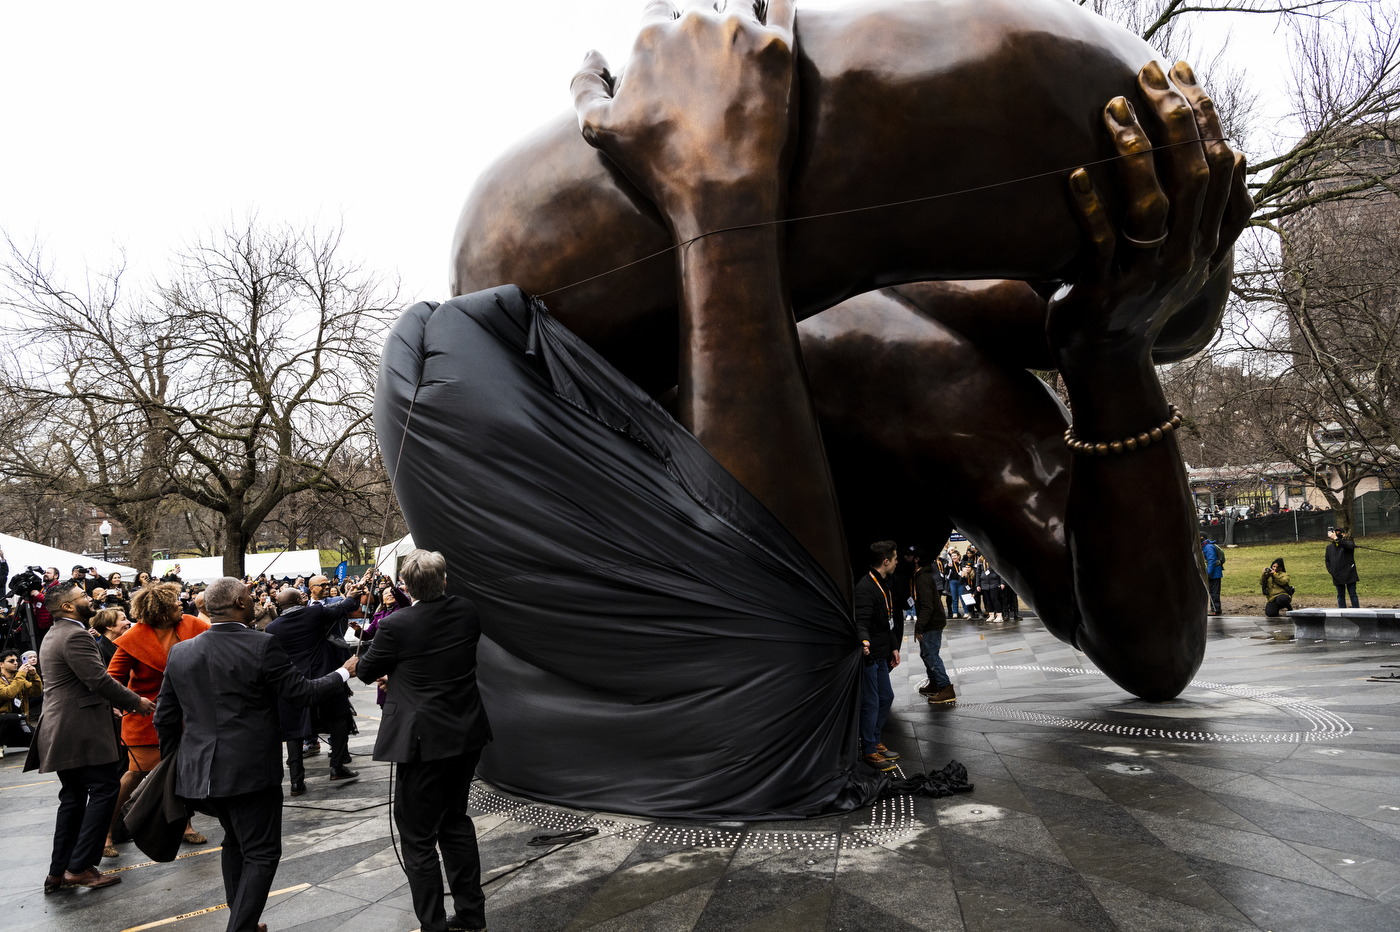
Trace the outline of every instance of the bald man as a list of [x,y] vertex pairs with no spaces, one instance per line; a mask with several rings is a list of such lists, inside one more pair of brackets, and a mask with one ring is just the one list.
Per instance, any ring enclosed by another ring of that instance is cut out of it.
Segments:
[[[323,575],[311,579],[313,600],[309,603],[300,590],[285,586],[277,595],[279,617],[267,625],[266,632],[278,639],[296,668],[308,679],[317,679],[335,670],[345,658],[344,653],[329,642],[328,637],[344,638],[349,618],[362,617],[359,587],[351,588],[348,598],[327,607],[317,596],[325,593],[328,581]],[[332,782],[357,778],[358,773],[348,768],[348,739],[352,709],[349,702],[350,692],[347,688],[309,708],[299,708],[283,702],[280,711],[291,783],[290,794],[298,797],[305,792],[305,773],[303,761],[303,740],[326,732],[330,737],[329,775]]]

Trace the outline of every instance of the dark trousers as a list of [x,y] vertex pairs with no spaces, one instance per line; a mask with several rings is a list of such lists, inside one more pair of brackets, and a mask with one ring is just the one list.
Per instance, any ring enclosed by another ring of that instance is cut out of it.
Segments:
[[416,914],[423,932],[445,932],[447,921],[437,847],[441,850],[456,914],[466,928],[485,928],[485,900],[480,881],[480,862],[474,826],[466,811],[470,786],[480,754],[479,749],[452,758],[396,765],[398,781],[394,801],[394,818],[402,837],[404,865]]
[[866,755],[876,753],[894,696],[890,680],[888,659],[864,665],[862,671],[862,696],[860,720],[861,730],[861,754]]
[[65,870],[80,873],[99,864],[106,835],[116,804],[122,767],[119,760],[107,764],[86,766],[57,772],[61,785],[49,876],[61,876]]
[[33,734],[27,721],[20,712],[0,714],[0,746],[9,747],[29,747]]
[[[348,742],[350,719],[344,716],[329,723],[329,735],[330,751],[328,760],[331,771],[349,763]],[[285,741],[287,752],[287,762],[291,783],[304,783],[305,776],[303,758],[303,737]]]
[[282,789],[280,785],[230,797],[214,797],[196,801],[200,809],[216,816],[225,834],[222,844],[221,864],[229,913],[228,932],[255,932],[277,870],[281,855]]
[[1281,611],[1291,610],[1291,596],[1284,594],[1280,594],[1267,602],[1265,606],[1265,613],[1266,617],[1279,617]]
[[1222,577],[1213,577],[1208,579],[1208,592],[1212,611],[1217,614],[1221,614],[1221,589]]
[[1352,608],[1359,608],[1359,601],[1357,593],[1357,583],[1354,581],[1343,585],[1336,585],[1337,599],[1339,608],[1346,608],[1344,596],[1349,594]]
[[941,646],[943,629],[928,629],[922,634],[922,638],[919,643],[921,658],[925,666],[930,686],[940,690],[952,684],[939,654]]

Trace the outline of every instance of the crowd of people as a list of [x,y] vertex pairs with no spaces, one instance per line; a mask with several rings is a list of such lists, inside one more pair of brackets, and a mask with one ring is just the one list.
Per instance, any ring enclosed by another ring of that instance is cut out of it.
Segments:
[[[328,781],[355,780],[347,738],[355,731],[349,676],[375,683],[383,715],[374,757],[398,767],[400,788],[393,803],[410,889],[423,929],[482,929],[485,925],[478,856],[465,802],[477,756],[491,734],[475,684],[475,649],[481,627],[470,601],[445,594],[446,565],[441,555],[418,550],[406,557],[398,583],[371,570],[358,579],[339,581],[325,577],[218,579],[206,585],[187,585],[174,573],[157,580],[142,572],[129,587],[119,577],[89,578],[88,568],[75,567],[67,579],[48,567],[37,590],[24,596],[42,615],[36,651],[0,652],[0,738],[7,747],[29,748],[25,768],[57,773],[61,787],[45,894],[76,886],[98,889],[120,883],[121,873],[101,870],[142,827],[125,823],[126,801],[168,782],[150,777],[168,760],[181,806],[219,819],[230,930],[255,932],[279,860],[284,752],[292,797],[308,792],[304,759],[328,739]],[[437,850],[447,863],[455,914],[446,915]],[[180,841],[198,846],[209,840],[184,819]]]

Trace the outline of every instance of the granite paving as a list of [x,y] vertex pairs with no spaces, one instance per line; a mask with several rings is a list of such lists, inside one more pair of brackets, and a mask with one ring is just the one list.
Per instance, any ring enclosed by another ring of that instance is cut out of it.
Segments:
[[[939,769],[955,758],[967,766],[975,791],[945,799],[899,798],[843,815],[786,823],[685,823],[535,804],[476,781],[472,797],[483,862],[489,929],[528,932],[805,932],[809,930],[1086,932],[1262,929],[1277,932],[1400,930],[1400,687],[1400,645],[1379,639],[1298,637],[1288,619],[1212,617],[1205,661],[1193,685],[1173,702],[1152,705],[1130,697],[1031,617],[1002,624],[954,620],[945,635],[943,656],[960,694],[957,704],[932,707],[916,694],[925,677],[911,635],[893,678],[897,695],[886,737],[906,773]],[[350,740],[359,781],[330,786],[323,756],[309,759],[309,793],[284,802],[284,855],[264,919],[274,932],[408,932],[417,928],[388,817],[390,768],[369,758],[379,719],[371,688],[360,686],[355,695],[359,733]],[[103,868],[121,871],[122,885],[42,894],[58,786],[54,776],[20,772],[22,754],[12,750],[0,763],[0,812],[5,830],[0,901],[6,932],[125,932],[146,928],[199,932],[226,927],[216,822],[195,816],[210,845],[189,846],[175,862],[154,865],[129,843]],[[592,826],[599,834],[565,847],[528,847],[532,836]]]

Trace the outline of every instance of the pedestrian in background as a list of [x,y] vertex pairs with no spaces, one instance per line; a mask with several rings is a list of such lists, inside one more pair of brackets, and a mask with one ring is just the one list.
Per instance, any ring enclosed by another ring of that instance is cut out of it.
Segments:
[[919,689],[920,694],[935,702],[953,701],[956,696],[940,656],[941,640],[947,621],[937,587],[938,574],[935,567],[926,563],[927,555],[919,549],[914,555],[917,568],[914,580],[916,596],[916,623],[914,633],[928,677],[928,683]]
[[1355,542],[1348,537],[1344,529],[1333,528],[1328,531],[1330,541],[1325,554],[1325,564],[1336,589],[1339,608],[1346,608],[1344,596],[1349,594],[1352,608],[1359,608],[1357,589],[1359,577],[1355,561]]
[[1203,557],[1206,564],[1208,587],[1211,608],[1207,615],[1218,616],[1222,615],[1221,598],[1221,586],[1225,556],[1223,550],[1212,540],[1203,534],[1200,535]]

